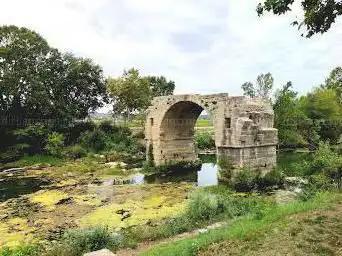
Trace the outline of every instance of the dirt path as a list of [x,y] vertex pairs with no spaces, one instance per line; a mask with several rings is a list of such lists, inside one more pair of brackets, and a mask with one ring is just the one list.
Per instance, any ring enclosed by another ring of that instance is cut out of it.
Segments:
[[162,239],[154,241],[147,241],[140,244],[139,244],[137,248],[133,249],[124,249],[120,250],[115,254],[118,256],[129,256],[136,255],[140,253],[148,250],[154,246],[157,245],[168,244],[168,243],[187,238],[190,238],[195,236],[201,233],[206,232],[210,230],[223,227],[228,226],[228,222],[218,222],[206,227],[206,228],[194,230],[195,231],[183,233],[176,236],[164,239]]

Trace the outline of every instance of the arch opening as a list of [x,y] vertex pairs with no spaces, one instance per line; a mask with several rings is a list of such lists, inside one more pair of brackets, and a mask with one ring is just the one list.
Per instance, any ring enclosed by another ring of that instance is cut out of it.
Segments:
[[162,163],[166,163],[170,161],[175,162],[189,162],[198,160],[198,154],[195,142],[195,130],[196,122],[201,114],[202,112],[210,114],[199,104],[189,101],[180,101],[171,106],[164,115],[160,124],[160,152],[154,152],[161,155],[159,157]]

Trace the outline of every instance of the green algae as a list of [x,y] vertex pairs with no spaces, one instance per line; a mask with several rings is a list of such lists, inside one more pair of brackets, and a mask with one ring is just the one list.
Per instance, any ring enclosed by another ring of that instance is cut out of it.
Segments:
[[30,195],[30,200],[34,203],[38,203],[49,208],[53,208],[60,200],[70,197],[66,193],[58,190],[52,190],[46,191],[42,190]]
[[[181,202],[173,205],[162,205],[168,198],[164,196],[157,196],[141,201],[135,201],[129,200],[122,204],[113,203],[99,208],[88,214],[79,220],[80,226],[84,227],[102,225],[106,225],[112,227],[127,227],[137,225],[142,225],[152,220],[160,220],[167,217],[174,217],[180,214],[184,210],[185,202]],[[121,219],[122,215],[117,213],[121,210],[129,211],[131,216],[123,220]]]
[[23,243],[31,242],[33,241],[33,237],[32,233],[35,229],[29,226],[27,220],[22,218],[16,217],[9,219],[8,220],[1,223],[0,224],[0,247],[12,247],[17,246]]

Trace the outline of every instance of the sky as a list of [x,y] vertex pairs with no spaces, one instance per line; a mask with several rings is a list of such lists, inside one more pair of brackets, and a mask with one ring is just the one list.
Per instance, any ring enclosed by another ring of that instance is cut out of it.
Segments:
[[270,16],[258,17],[255,10],[258,0],[130,0],[0,0],[0,24],[23,26],[34,30],[46,38],[50,45],[64,51],[70,51],[79,56],[91,58],[102,67],[106,76],[120,76],[124,70],[133,67],[138,68],[142,75],[162,75],[176,82],[176,94],[198,93],[205,94],[226,92],[232,95],[242,95],[241,84],[247,81],[254,82],[259,74],[271,72],[275,80],[275,87],[279,88],[288,81],[292,81],[295,89],[303,94],[322,83],[333,68],[342,64],[342,19],[338,20],[326,34],[314,36],[310,39],[302,38],[298,29],[289,25],[297,17],[303,17],[299,6],[294,6],[294,11],[285,16]]

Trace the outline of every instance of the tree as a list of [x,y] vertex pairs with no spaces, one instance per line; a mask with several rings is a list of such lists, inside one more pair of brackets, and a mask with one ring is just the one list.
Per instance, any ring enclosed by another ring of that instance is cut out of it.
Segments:
[[280,144],[287,147],[302,145],[306,144],[306,142],[298,129],[299,125],[300,127],[299,121],[305,119],[304,113],[302,113],[298,107],[298,103],[297,94],[292,88],[292,82],[287,82],[282,89],[277,90],[274,97],[275,101],[273,106],[275,117],[275,126],[278,130],[278,136]]
[[154,76],[147,76],[146,78],[150,87],[151,92],[153,97],[159,96],[163,96],[172,95],[174,91],[175,87],[175,85],[174,81],[167,81],[165,77],[163,76],[158,76],[160,77]]
[[103,102],[106,98],[106,89],[102,69],[98,66],[94,64],[88,59],[77,58],[69,54],[62,54],[56,49],[50,47],[45,39],[35,32],[25,28],[19,28],[15,26],[0,26],[0,114],[29,118],[83,118],[88,115],[88,112],[102,106]]
[[267,73],[268,74],[262,74],[257,77],[256,87],[252,82],[247,82],[242,85],[242,88],[244,92],[244,95],[246,95],[253,98],[254,97],[259,97],[264,99],[270,101],[270,95],[274,84],[274,80],[271,74]]
[[336,143],[339,139],[342,132],[342,110],[340,102],[335,90],[331,89],[320,88],[316,88],[313,92],[309,93],[306,97],[303,97],[302,102],[303,102],[302,107],[308,117],[315,123],[316,127],[318,126],[318,130],[317,130],[321,140],[328,140],[332,143]]
[[326,84],[322,87],[335,90],[338,96],[341,103],[342,103],[342,67],[336,67],[336,68],[332,70],[328,78],[326,79],[325,83]]
[[[301,0],[301,5],[303,9],[304,13],[304,17],[301,21],[297,20],[293,21],[292,24],[294,26],[298,26],[299,30],[302,26],[306,27],[307,32],[305,36],[309,38],[315,34],[319,33],[323,33],[327,32],[335,21],[338,16],[342,14],[342,0]],[[259,3],[257,7],[257,12],[260,17],[264,12],[272,12],[276,15],[282,15],[291,10],[291,6],[294,4],[295,0],[264,0],[263,3]],[[304,32],[300,35],[304,36]]]
[[111,98],[113,103],[113,111],[115,114],[122,115],[127,119],[129,118],[131,114],[136,114],[141,111],[147,108],[150,103],[151,99],[151,92],[148,81],[140,76],[139,71],[136,69],[132,68],[128,70],[124,70],[123,75],[117,79],[111,78],[107,78],[107,87]]

